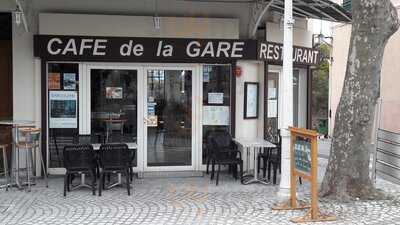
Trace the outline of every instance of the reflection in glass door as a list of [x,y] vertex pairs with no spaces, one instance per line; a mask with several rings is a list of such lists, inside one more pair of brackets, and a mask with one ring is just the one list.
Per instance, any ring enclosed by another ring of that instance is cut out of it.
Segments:
[[192,74],[192,70],[164,69],[147,70],[147,115],[145,121],[147,129],[147,167],[185,166],[192,166]]
[[[111,143],[133,143],[137,142],[137,87],[138,71],[133,69],[119,69],[115,68],[111,69],[96,68],[90,70],[91,78],[90,84],[91,88],[91,131],[90,131],[92,138],[91,142],[98,143],[104,142]],[[137,166],[136,157],[135,159],[134,165]]]
[[[279,89],[279,72],[268,72],[267,89],[267,114],[266,127],[265,138],[270,141],[277,142],[277,132],[279,128],[278,121]],[[293,125],[298,127],[298,114],[299,108],[298,110],[299,98],[299,70],[294,70],[293,73]]]

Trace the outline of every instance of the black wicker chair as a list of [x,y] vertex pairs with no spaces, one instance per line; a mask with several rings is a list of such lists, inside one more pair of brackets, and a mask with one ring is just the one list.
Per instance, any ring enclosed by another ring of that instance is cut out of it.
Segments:
[[[258,156],[258,162],[257,169],[260,170],[260,162],[262,158],[263,164],[263,176],[265,179],[266,175],[266,170],[267,172],[267,176],[269,181],[271,177],[271,170],[272,168],[273,176],[273,184],[276,184],[277,178],[277,172],[281,173],[281,154],[282,138],[279,130],[278,129],[277,134],[277,142],[273,143],[277,146],[273,148],[266,148],[262,154],[261,152]],[[300,177],[299,176],[299,181],[302,185],[302,181]]]
[[136,150],[134,149],[129,149],[130,155],[128,164],[129,168],[129,175],[132,182],[133,180],[134,175],[133,171],[133,167],[136,165],[134,165],[136,154]]
[[237,166],[241,167],[240,168],[240,179],[242,179],[243,171],[243,161],[241,156],[241,152],[239,151],[230,134],[224,130],[220,132],[213,132],[210,136],[209,140],[211,143],[211,154],[212,168],[211,179],[215,178],[214,177],[215,171],[215,164],[219,165],[218,166],[216,182],[217,186],[219,182],[219,177],[221,165],[228,165],[232,169],[235,179],[238,179]]
[[77,174],[81,175],[86,173],[92,177],[92,181],[91,188],[94,196],[95,195],[96,183],[96,177],[95,173],[96,165],[95,153],[91,145],[70,145],[64,147],[63,151],[64,161],[64,165],[66,172],[64,179],[64,196],[66,196],[66,192],[70,190],[70,186],[72,182],[72,176]]
[[103,144],[100,148],[99,155],[99,159],[101,170],[100,175],[99,194],[100,197],[102,193],[102,189],[105,189],[105,175],[119,173],[123,174],[126,178],[127,188],[128,195],[130,195],[130,182],[131,174],[130,165],[132,161],[132,154],[127,145],[125,144]]

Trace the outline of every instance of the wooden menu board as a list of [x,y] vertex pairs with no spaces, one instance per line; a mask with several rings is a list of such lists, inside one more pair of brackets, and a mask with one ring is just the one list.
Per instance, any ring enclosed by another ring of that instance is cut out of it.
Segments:
[[[291,222],[300,223],[310,222],[331,221],[337,220],[335,216],[322,214],[319,210],[318,205],[318,185],[317,181],[318,177],[318,150],[317,139],[318,135],[316,131],[299,128],[290,127],[289,129],[291,134],[291,145],[290,149],[291,153],[291,176],[290,180],[291,186],[290,197],[289,201],[275,205],[272,210],[292,210],[305,209],[310,208],[306,215],[290,219]],[[296,196],[297,186],[297,178],[299,177],[310,182],[311,190],[311,204],[298,201]]]

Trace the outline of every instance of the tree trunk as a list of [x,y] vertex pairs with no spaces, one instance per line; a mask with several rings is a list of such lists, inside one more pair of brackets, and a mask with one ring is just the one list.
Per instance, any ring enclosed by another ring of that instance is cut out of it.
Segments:
[[348,201],[355,198],[366,199],[376,199],[382,196],[375,188],[369,176],[370,150],[371,136],[374,119],[375,107],[380,94],[380,75],[384,49],[388,40],[399,27],[397,12],[389,0],[352,0],[352,8],[353,18],[349,52],[346,73],[341,97],[335,119],[335,124],[329,161],[323,182],[320,191],[320,196],[342,201]]

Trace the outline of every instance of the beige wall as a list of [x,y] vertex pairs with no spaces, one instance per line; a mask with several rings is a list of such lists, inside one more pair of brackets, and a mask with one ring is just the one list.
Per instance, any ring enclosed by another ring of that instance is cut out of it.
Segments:
[[[294,45],[300,46],[311,47],[312,43],[312,32],[311,32],[307,30],[307,23],[303,20],[299,20],[295,25],[293,35],[293,41]],[[266,36],[268,41],[283,43],[283,31],[284,30],[280,29],[279,24],[275,23],[267,23],[266,26]]]
[[161,17],[160,22],[160,29],[155,29],[154,24],[153,17],[145,16],[98,15],[78,14],[62,14],[44,13],[39,15],[39,34],[67,35],[110,36],[150,37],[170,37],[175,38],[179,37],[186,38],[200,38],[235,39],[239,38],[239,19],[214,18],[171,17]]
[[[381,111],[379,115],[380,128],[395,132],[400,133],[400,106],[400,93],[398,84],[400,83],[400,64],[398,59],[400,55],[400,31],[397,31],[391,38],[386,46],[383,60],[381,78],[381,98],[382,102]],[[351,25],[336,25],[333,30],[333,49],[332,54],[333,60],[330,77],[330,107],[332,111],[332,117],[330,120],[330,135],[332,135],[336,110],[340,99],[346,67],[351,31]],[[392,0],[393,3],[398,6],[400,4],[400,0]]]
[[332,135],[333,131],[335,115],[336,115],[336,110],[339,103],[340,98],[343,85],[344,77],[346,69],[348,51],[349,47],[351,29],[351,25],[342,25],[336,26],[333,30],[333,38],[332,45],[333,43],[332,56],[333,59],[331,67],[329,80],[330,84],[329,94],[331,114],[332,116],[329,121],[329,135]]

